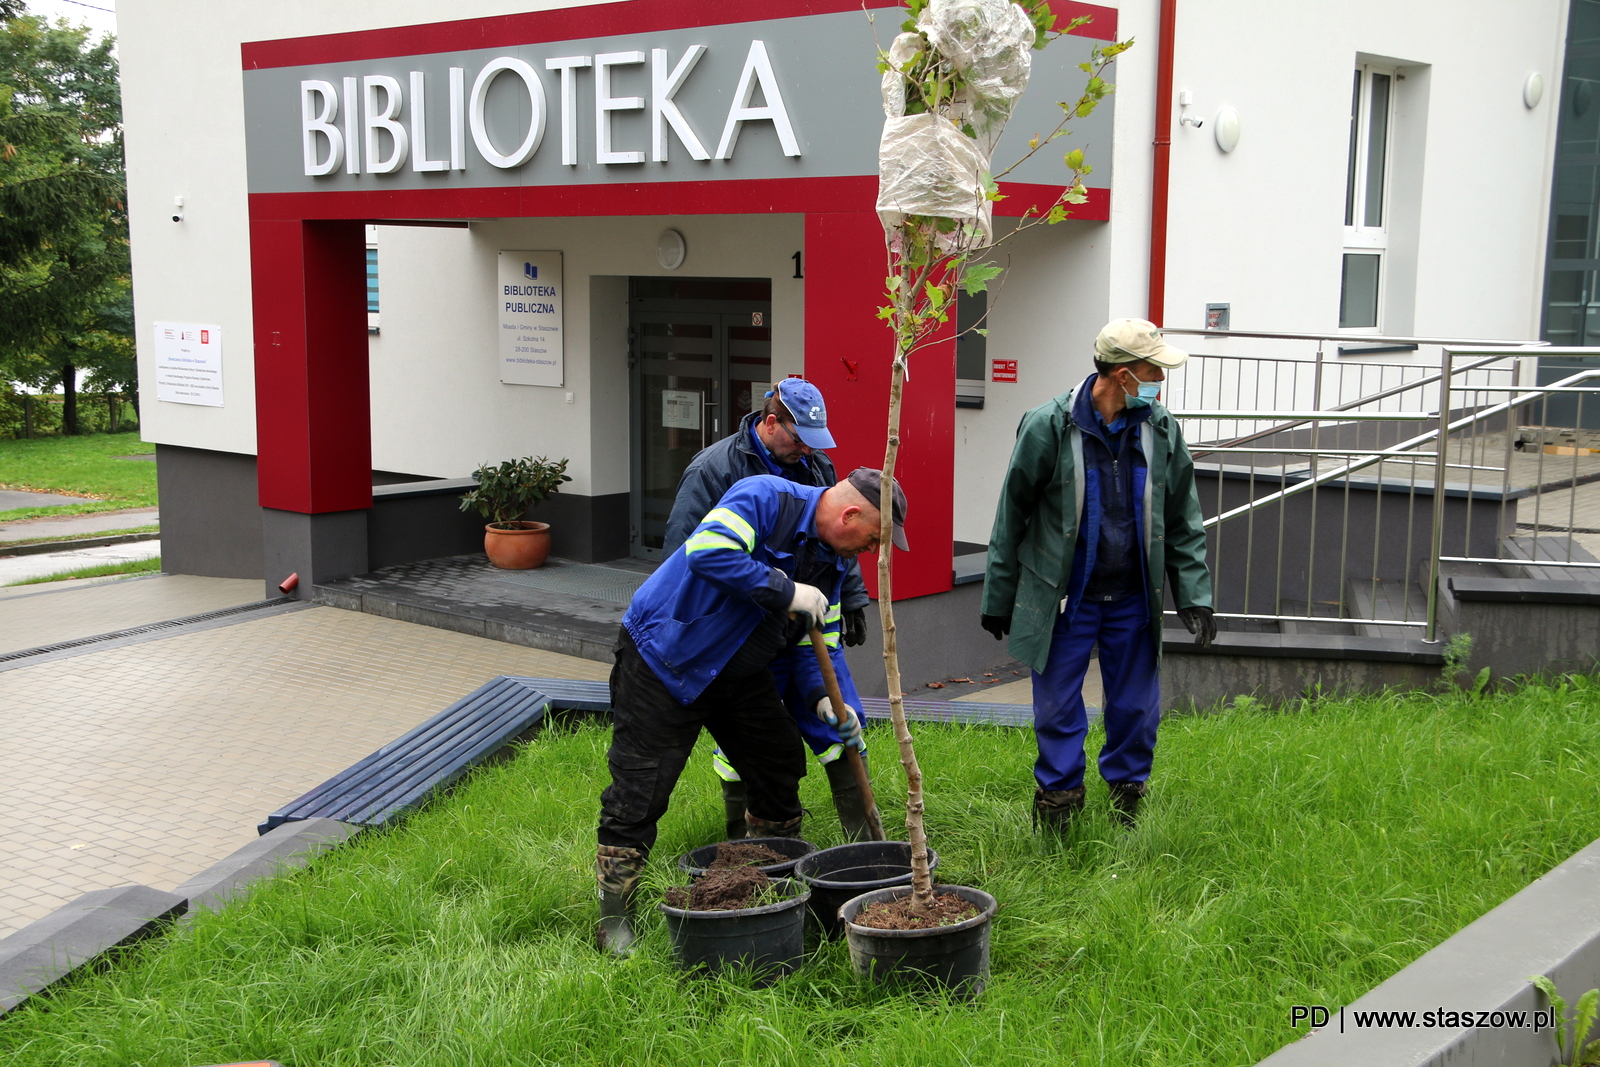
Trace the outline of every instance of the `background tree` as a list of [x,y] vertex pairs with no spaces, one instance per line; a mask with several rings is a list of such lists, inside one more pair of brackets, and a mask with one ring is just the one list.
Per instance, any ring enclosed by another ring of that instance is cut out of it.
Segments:
[[131,385],[124,366],[132,339],[128,281],[129,265],[118,69],[110,36],[93,43],[88,29],[14,12],[18,4],[0,0],[0,93],[0,378],[42,387],[59,381],[65,397],[64,429],[77,433],[76,394],[78,371],[85,366]]

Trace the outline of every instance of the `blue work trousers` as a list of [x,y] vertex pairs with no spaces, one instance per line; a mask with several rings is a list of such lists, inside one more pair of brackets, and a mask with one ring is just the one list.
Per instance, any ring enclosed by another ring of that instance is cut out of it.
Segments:
[[1033,673],[1035,729],[1039,753],[1034,774],[1041,788],[1048,791],[1068,790],[1083,785],[1086,763],[1083,747],[1088,723],[1082,690],[1093,648],[1097,645],[1104,692],[1103,708],[1106,742],[1099,756],[1099,772],[1108,783],[1143,783],[1150,774],[1160,715],[1158,663],[1149,625],[1149,611],[1145,596],[1136,594],[1111,603],[1081,601],[1074,612],[1063,612],[1055,622],[1046,671]]

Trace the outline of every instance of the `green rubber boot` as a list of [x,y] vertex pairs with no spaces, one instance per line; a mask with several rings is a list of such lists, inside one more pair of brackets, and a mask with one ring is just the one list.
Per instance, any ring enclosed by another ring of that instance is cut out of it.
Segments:
[[765,820],[746,811],[744,816],[747,827],[747,836],[751,838],[777,837],[788,838],[797,838],[801,836],[802,815],[783,822],[776,822]]
[[596,866],[600,906],[596,936],[597,946],[603,951],[619,957],[631,956],[636,938],[634,901],[647,858],[646,853],[631,848],[601,845],[598,849]]
[[872,840],[864,797],[846,759],[840,758],[824,765],[836,811],[846,840],[850,842]]
[[1117,782],[1109,784],[1113,818],[1127,829],[1134,828],[1141,799],[1148,793],[1148,784],[1144,782]]
[[747,836],[747,826],[745,816],[747,801],[745,784],[741,781],[732,781],[722,780],[722,794],[725,811],[726,840],[740,840]]
[[1033,803],[1033,822],[1036,829],[1041,828],[1048,832],[1063,833],[1067,831],[1075,817],[1083,811],[1085,804],[1085,788],[1081,786],[1072,789],[1049,791],[1037,787]]

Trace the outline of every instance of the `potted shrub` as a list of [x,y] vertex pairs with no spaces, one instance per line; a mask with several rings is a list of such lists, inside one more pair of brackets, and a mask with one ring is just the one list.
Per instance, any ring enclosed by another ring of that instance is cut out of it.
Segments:
[[499,466],[483,465],[473,473],[479,485],[462,496],[461,511],[474,509],[491,521],[486,525],[485,550],[492,565],[505,569],[529,569],[541,566],[549,555],[550,545],[549,525],[541,522],[523,521],[521,517],[533,506],[558,491],[560,484],[572,480],[565,472],[569,460],[551,461],[542,456],[503,461]]

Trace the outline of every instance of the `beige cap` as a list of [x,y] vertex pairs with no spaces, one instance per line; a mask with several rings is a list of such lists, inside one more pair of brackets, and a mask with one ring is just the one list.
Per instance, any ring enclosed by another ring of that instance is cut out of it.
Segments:
[[1108,323],[1100,332],[1094,345],[1097,358],[1106,363],[1123,363],[1144,360],[1167,369],[1178,368],[1188,359],[1188,353],[1166,344],[1158,327],[1146,320],[1123,318]]

